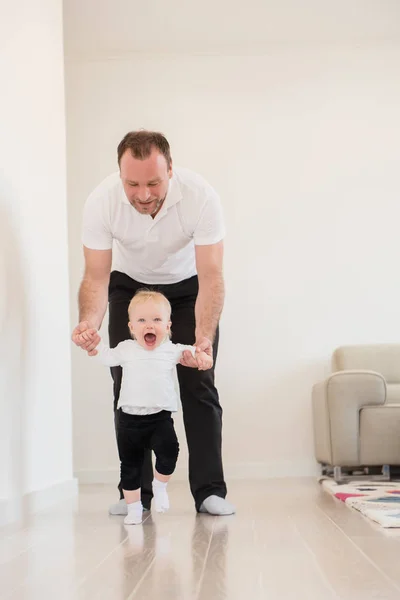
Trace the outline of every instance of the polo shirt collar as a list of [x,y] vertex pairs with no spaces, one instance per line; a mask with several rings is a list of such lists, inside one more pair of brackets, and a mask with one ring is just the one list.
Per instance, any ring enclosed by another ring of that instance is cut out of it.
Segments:
[[162,209],[164,208],[168,209],[170,207],[174,205],[182,199],[182,194],[180,186],[177,178],[174,172],[172,177],[169,181],[169,185],[166,197]]

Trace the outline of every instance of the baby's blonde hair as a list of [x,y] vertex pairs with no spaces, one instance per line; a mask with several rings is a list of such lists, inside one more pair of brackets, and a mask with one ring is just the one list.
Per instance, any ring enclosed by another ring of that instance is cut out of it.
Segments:
[[134,295],[130,302],[128,309],[128,314],[131,312],[132,308],[149,300],[153,300],[155,303],[164,305],[168,312],[169,318],[171,314],[171,307],[170,303],[166,297],[160,292],[154,291],[144,288],[142,288]]
[[[130,302],[128,309],[129,320],[130,319],[130,315],[133,308],[150,300],[153,300],[155,303],[163,305],[167,309],[168,318],[170,321],[171,313],[171,307],[170,303],[166,297],[160,292],[154,291],[144,288],[142,288],[134,295]],[[168,336],[171,337],[171,332],[169,329]]]

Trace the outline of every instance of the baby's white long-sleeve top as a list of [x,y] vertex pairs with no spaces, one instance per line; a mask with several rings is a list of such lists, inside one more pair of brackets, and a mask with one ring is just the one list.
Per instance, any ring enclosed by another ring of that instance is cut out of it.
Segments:
[[102,341],[98,344],[96,358],[103,364],[110,367],[119,365],[123,368],[121,388],[118,404],[118,408],[122,408],[123,412],[138,415],[152,414],[164,410],[176,412],[178,407],[178,395],[175,388],[174,379],[174,372],[184,350],[188,350],[195,354],[195,347],[181,344],[173,344],[169,339],[153,350],[148,350],[139,345],[134,339],[121,342],[117,347],[111,349]]

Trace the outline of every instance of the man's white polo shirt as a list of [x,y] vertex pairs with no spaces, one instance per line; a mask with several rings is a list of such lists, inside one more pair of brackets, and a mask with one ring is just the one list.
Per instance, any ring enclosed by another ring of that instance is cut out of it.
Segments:
[[127,274],[136,281],[147,284],[167,284],[179,282],[196,274],[195,255],[195,245],[212,245],[223,239],[225,231],[221,203],[216,191],[199,175],[186,169],[176,168],[170,181],[167,196],[161,209],[154,219],[150,216],[139,213],[127,200],[118,171],[108,177],[89,195],[85,205],[83,223],[83,243],[87,248],[100,250],[113,249],[113,260],[112,269]]

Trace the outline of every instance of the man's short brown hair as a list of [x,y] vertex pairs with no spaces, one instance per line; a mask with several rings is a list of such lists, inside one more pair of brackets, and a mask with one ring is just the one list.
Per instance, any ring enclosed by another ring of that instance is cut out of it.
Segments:
[[158,132],[143,130],[133,131],[126,134],[119,144],[117,149],[118,159],[118,164],[120,165],[121,158],[126,151],[130,150],[133,157],[140,160],[148,158],[153,150],[157,149],[165,158],[169,169],[172,162],[169,143],[163,134]]

